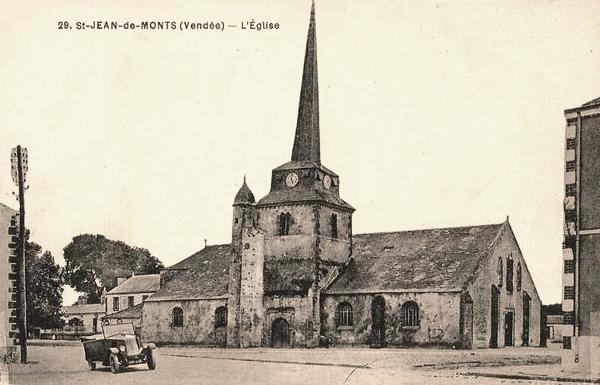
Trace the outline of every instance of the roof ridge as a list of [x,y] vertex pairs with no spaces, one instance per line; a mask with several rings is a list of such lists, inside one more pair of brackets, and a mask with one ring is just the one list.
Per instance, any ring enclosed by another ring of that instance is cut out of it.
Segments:
[[392,234],[404,233],[415,232],[420,232],[438,230],[462,229],[481,227],[486,227],[501,226],[505,223],[497,223],[493,224],[474,225],[464,226],[456,226],[437,228],[432,228],[414,229],[410,230],[388,231],[378,232],[353,234],[353,237],[364,235],[369,235]]

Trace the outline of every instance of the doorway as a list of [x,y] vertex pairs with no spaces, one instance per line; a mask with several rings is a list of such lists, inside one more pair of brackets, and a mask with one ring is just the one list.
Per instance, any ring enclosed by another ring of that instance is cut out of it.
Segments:
[[514,346],[513,330],[514,318],[514,313],[511,311],[505,314],[504,332],[505,340],[505,347],[510,346]]
[[522,338],[522,346],[529,346],[529,335],[530,303],[531,299],[527,293],[528,292],[523,292],[523,320],[522,331],[523,329]]
[[271,346],[274,348],[290,348],[290,337],[289,324],[286,320],[282,318],[275,319],[272,324],[271,339]]
[[498,347],[498,335],[499,319],[498,321],[499,313],[499,295],[500,293],[498,288],[494,284],[491,287],[491,326],[490,347],[494,348]]
[[461,297],[460,318],[460,322],[459,329],[460,327],[461,344],[463,349],[472,349],[473,331],[473,301],[471,297],[467,292]]
[[376,348],[385,347],[385,301],[382,296],[378,296],[373,299],[372,305],[372,330],[371,347]]

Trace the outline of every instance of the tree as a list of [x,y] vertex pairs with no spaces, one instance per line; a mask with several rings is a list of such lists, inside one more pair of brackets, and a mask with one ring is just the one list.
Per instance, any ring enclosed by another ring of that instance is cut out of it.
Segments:
[[27,295],[27,321],[28,329],[35,327],[46,328],[57,328],[63,325],[61,309],[63,289],[63,281],[62,272],[60,266],[56,264],[53,257],[49,251],[43,252],[41,246],[28,240],[30,234],[26,233],[26,245],[25,249],[26,259],[26,279]]
[[117,277],[128,277],[134,274],[157,274],[164,267],[161,261],[150,253],[147,249],[129,246],[123,242],[111,240],[102,235],[83,234],[77,236],[64,248],[65,270],[65,282],[79,291],[88,294],[88,303],[98,303],[103,289],[109,290],[117,286]]

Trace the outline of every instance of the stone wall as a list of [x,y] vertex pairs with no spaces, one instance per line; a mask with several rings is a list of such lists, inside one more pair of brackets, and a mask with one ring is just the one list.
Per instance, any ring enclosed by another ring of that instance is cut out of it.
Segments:
[[[541,302],[514,235],[507,224],[507,228],[503,232],[492,248],[489,256],[485,263],[481,265],[466,290],[473,300],[474,328],[474,339],[473,344],[475,348],[490,347],[491,331],[491,288],[493,284],[500,290],[499,301],[498,334],[498,346],[502,348],[505,344],[504,325],[506,312],[514,312],[513,328],[514,346],[523,346],[523,300],[525,292],[531,299],[529,325],[529,346],[539,346],[540,342]],[[508,292],[506,282],[507,258],[511,254],[514,262],[513,287],[512,293]],[[517,286],[517,269],[520,262],[522,277],[521,290]],[[498,274],[498,259],[502,258],[503,272],[501,280]],[[498,285],[502,280],[502,286]]]
[[264,284],[263,279],[264,257],[264,234],[261,230],[250,228],[243,230],[242,238],[241,259],[241,270],[239,324],[239,344],[241,348],[250,347],[257,347],[261,346],[263,323],[263,306]]
[[[324,295],[322,302],[322,333],[332,345],[369,345],[371,341],[372,323],[372,301],[377,296],[381,296],[385,302],[385,340],[388,346],[399,345],[405,346],[416,345],[434,345],[451,346],[457,344],[460,340],[459,328],[460,306],[460,293],[387,293],[382,294]],[[419,307],[420,326],[416,327],[402,326],[400,318],[400,306],[407,301],[415,301]],[[346,301],[353,307],[353,325],[349,327],[336,327],[335,313],[337,306]]]
[[313,213],[313,208],[311,205],[303,204],[288,204],[274,207],[261,207],[258,209],[259,213],[258,227],[265,231],[266,236],[275,236],[279,234],[278,232],[279,226],[278,218],[280,214],[289,212],[292,217],[292,222],[289,231],[289,235],[313,235],[315,220]]
[[[216,299],[172,301],[146,301],[143,306],[142,327],[142,336],[145,341],[158,343],[195,344],[213,346],[225,346],[226,340],[226,327],[215,328],[215,312],[218,307],[227,305],[227,298],[220,298]],[[183,311],[183,327],[177,327],[172,324],[174,307],[180,307]]]

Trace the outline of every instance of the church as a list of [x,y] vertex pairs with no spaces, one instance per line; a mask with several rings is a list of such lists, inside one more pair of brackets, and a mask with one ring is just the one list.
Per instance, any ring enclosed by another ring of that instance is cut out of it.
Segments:
[[160,289],[143,303],[141,324],[143,339],[161,344],[193,344],[234,348],[267,347],[369,346],[374,348],[390,346],[437,346],[455,348],[471,348],[539,345],[541,302],[508,219],[498,224],[385,233],[353,234],[352,221],[354,207],[340,197],[340,177],[321,163],[315,13],[313,2],[309,23],[295,136],[290,161],[272,169],[270,193],[257,201],[245,180],[233,201],[231,244],[210,245],[160,273]]

